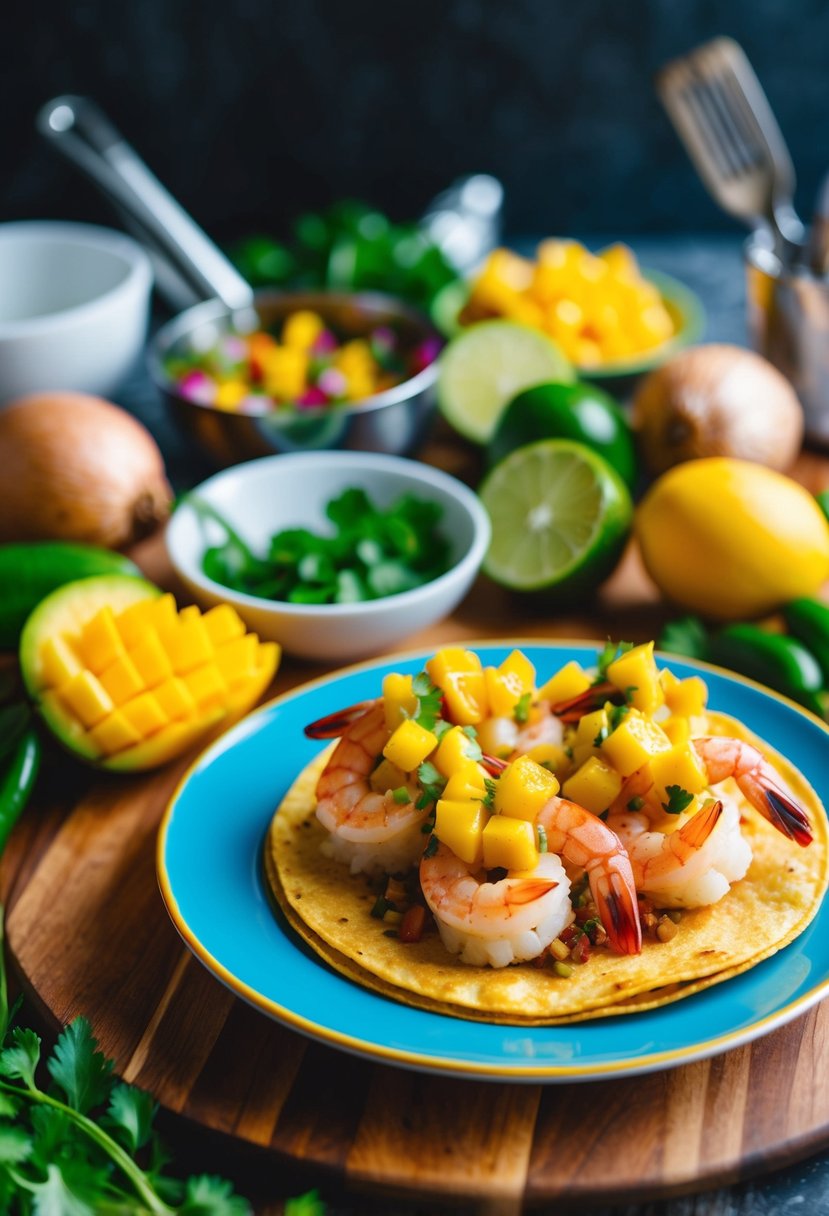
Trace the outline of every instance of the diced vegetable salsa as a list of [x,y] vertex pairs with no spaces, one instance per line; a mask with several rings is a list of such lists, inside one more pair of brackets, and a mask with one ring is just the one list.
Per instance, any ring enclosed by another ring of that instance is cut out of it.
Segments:
[[413,346],[405,344],[392,325],[378,325],[363,336],[349,337],[336,333],[316,312],[303,309],[288,315],[277,334],[262,329],[249,334],[226,333],[209,350],[178,353],[167,358],[165,369],[181,395],[195,403],[226,411],[259,414],[281,409],[307,411],[352,404],[371,398],[411,378],[434,361],[439,351],[438,339],[426,339]]

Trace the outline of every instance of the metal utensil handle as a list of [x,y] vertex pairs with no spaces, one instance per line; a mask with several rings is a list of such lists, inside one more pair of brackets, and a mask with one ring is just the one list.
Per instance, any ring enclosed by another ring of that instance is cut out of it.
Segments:
[[94,102],[84,97],[63,95],[45,104],[37,115],[36,124],[39,131],[132,218],[154,246],[162,251],[192,286],[200,299],[219,298],[232,312],[253,308],[253,293],[250,286],[225,256],[160,183]]

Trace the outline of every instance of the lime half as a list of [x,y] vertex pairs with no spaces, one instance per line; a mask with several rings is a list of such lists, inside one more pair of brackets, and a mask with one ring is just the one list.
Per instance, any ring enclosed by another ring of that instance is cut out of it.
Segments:
[[620,555],[631,526],[633,509],[629,492],[616,471],[599,455],[576,441],[553,439],[534,443],[514,450],[492,470],[478,491],[492,522],[492,540],[484,565],[485,572],[500,585],[519,591],[554,591],[570,598],[591,591],[611,572]]
[[542,332],[505,319],[477,323],[460,333],[445,349],[440,358],[438,382],[438,402],[443,415],[460,434],[476,443],[484,444],[490,439],[504,407],[519,392],[534,385],[551,381],[572,383],[576,376],[572,367],[557,345]]

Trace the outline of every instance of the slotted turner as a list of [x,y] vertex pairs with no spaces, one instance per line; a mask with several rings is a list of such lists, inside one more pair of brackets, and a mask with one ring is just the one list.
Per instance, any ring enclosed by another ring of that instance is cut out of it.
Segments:
[[763,227],[771,234],[776,252],[788,261],[803,242],[804,229],[792,206],[795,178],[792,162],[781,132],[761,86],[744,52],[733,40],[720,36],[665,66],[656,77],[657,92],[698,173],[712,196],[725,210],[754,227]]

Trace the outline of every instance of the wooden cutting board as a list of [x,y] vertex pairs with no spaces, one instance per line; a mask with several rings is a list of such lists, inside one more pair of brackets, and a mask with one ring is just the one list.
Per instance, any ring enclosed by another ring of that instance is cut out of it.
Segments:
[[[554,1086],[485,1083],[425,1075],[359,1060],[304,1039],[248,1007],[210,976],[182,945],[165,912],[155,881],[155,832],[165,805],[188,761],[182,760],[153,775],[133,778],[92,776],[54,751],[50,756],[37,795],[6,850],[0,891],[8,907],[8,945],[27,994],[43,1014],[60,1024],[83,1012],[122,1076],[152,1092],[162,1106],[279,1162],[299,1164],[355,1187],[475,1202],[483,1213],[505,1216],[542,1201],[578,1205],[646,1199],[708,1188],[780,1166],[829,1144],[829,1001],[756,1043],[707,1061],[637,1078]],[[409,649],[467,637],[626,637],[642,641],[659,628],[663,614],[631,551],[587,618],[533,618],[482,582],[452,619],[405,642]],[[137,555],[150,576],[174,588],[157,541]],[[285,662],[274,689],[279,692],[322,672],[320,668]],[[816,489],[829,483],[829,463],[808,457],[800,473]]]

